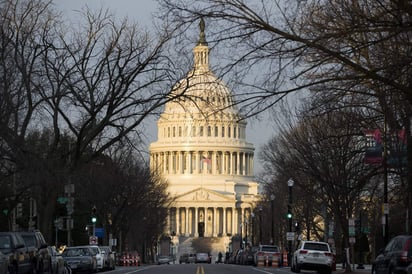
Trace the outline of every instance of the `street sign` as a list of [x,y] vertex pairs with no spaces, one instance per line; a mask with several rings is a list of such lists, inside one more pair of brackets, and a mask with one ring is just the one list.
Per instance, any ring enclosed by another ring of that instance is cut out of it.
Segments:
[[287,235],[287,241],[293,241],[295,237],[295,233],[293,232],[287,232],[286,237]]
[[350,226],[349,229],[349,236],[355,236],[355,227]]

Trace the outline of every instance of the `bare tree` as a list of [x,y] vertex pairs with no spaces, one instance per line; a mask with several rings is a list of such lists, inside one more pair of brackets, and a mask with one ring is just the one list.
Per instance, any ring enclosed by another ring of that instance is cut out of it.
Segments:
[[[371,178],[377,174],[377,169],[363,164],[363,149],[362,136],[359,130],[359,117],[354,113],[335,111],[322,116],[317,115],[313,117],[307,116],[300,119],[298,125],[286,128],[282,134],[266,145],[262,151],[262,158],[278,178],[285,178],[283,185],[290,176],[295,180],[294,188],[296,193],[294,202],[295,216],[302,224],[307,238],[311,236],[321,239],[329,233],[319,226],[317,222],[313,221],[316,216],[321,216],[327,226],[329,220],[334,220],[343,238],[335,239],[339,246],[342,241],[348,245],[348,219],[359,210],[361,203],[373,204],[376,196],[376,186],[371,185]],[[371,200],[362,200],[366,195]],[[312,205],[309,209],[308,204]]]
[[40,228],[50,240],[52,233],[52,223],[57,197],[63,193],[64,185],[74,183],[75,170],[95,158],[100,157],[116,144],[132,145],[138,151],[142,135],[139,127],[144,119],[157,113],[164,104],[174,97],[169,93],[174,82],[174,69],[166,52],[170,34],[166,28],[157,38],[125,20],[119,23],[106,10],[93,13],[86,9],[82,16],[82,29],[73,28],[62,22],[58,13],[52,9],[51,1],[40,0],[32,1],[19,1],[3,0],[1,4],[1,16],[0,67],[2,80],[0,86],[0,124],[1,128],[0,143],[4,187],[11,195],[7,205],[13,206],[29,197],[33,197],[37,202]]
[[[238,84],[237,97],[246,116],[251,116],[271,108],[291,93],[312,91],[314,96],[333,96],[338,108],[349,107],[371,108],[380,111],[380,128],[383,128],[384,121],[394,130],[404,128],[410,133],[410,123],[412,99],[410,75],[411,64],[410,47],[410,29],[412,6],[408,1],[365,0],[341,1],[334,0],[322,1],[260,1],[256,3],[240,0],[222,0],[187,2],[175,0],[160,0],[166,16],[184,30],[199,18],[204,17],[209,25],[209,39],[215,48],[228,48],[230,53],[223,51],[222,56],[219,60],[223,63],[220,74]],[[355,95],[372,98],[372,105],[355,105],[351,99]],[[412,170],[412,139],[408,136],[408,170]],[[407,193],[412,193],[412,176],[409,172]],[[407,195],[404,200],[412,212],[412,198]]]

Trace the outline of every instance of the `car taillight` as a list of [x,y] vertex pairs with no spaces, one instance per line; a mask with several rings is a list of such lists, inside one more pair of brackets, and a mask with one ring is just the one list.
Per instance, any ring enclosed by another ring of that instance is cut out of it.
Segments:
[[306,250],[300,250],[300,252],[298,253],[302,254],[306,254],[309,252]]
[[411,240],[407,240],[403,249],[400,255],[400,261],[403,262],[407,262],[408,260],[408,252],[411,242]]
[[328,252],[323,253],[326,255],[324,256],[332,256],[332,253]]
[[260,256],[264,256],[264,252],[258,252],[258,254],[256,255]]

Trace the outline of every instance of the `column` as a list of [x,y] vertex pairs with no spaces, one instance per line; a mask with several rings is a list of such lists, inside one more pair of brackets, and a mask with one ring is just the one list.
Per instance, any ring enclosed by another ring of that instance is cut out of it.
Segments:
[[237,160],[236,165],[236,174],[239,175],[240,175],[240,152],[236,152],[236,162]]
[[236,214],[236,208],[232,208],[232,235],[235,235],[237,233],[237,229]]
[[188,237],[189,237],[189,210],[186,206],[185,211],[185,236]]
[[173,152],[169,152],[168,155],[168,174],[173,174]]
[[170,223],[171,213],[171,209],[169,209],[168,214],[166,220],[167,220],[166,225],[165,232],[168,234],[170,234]]
[[205,225],[205,231],[204,236],[207,237],[209,236],[209,219],[207,215],[207,206],[203,211],[204,215],[203,213],[203,221]]
[[188,174],[192,174],[193,173],[192,166],[192,153],[190,150],[188,153]]
[[198,150],[196,153],[196,160],[195,158],[196,164],[196,173],[199,174],[200,174],[200,162],[199,158],[200,160],[200,154]]
[[217,220],[217,209],[218,208],[214,207],[213,214],[213,237],[217,237],[218,228],[219,228]]
[[226,209],[224,206],[222,209],[222,219],[223,223],[222,230],[222,236],[226,236],[227,235],[226,226]]
[[225,174],[225,155],[224,151],[221,151],[221,174]]
[[246,154],[244,151],[243,155],[242,168],[242,173],[240,174],[245,175],[246,175]]
[[167,168],[166,170],[167,165],[166,158],[166,152],[163,152],[162,156],[163,155],[162,159],[163,165],[163,173],[166,174]]
[[199,236],[198,231],[198,208],[196,207],[194,208],[195,214],[195,220],[194,227],[195,225],[194,230],[194,236],[197,237]]
[[176,210],[176,235],[179,236],[180,236],[181,231],[180,230],[180,208],[177,207]]
[[215,151],[213,151],[212,154],[212,172],[211,172],[213,175],[217,173],[216,170],[217,172],[217,154],[216,156],[217,152]]
[[229,164],[229,168],[230,170],[229,175],[234,175],[233,168],[233,152],[228,152],[230,153],[229,157],[230,155],[229,162],[230,160]]

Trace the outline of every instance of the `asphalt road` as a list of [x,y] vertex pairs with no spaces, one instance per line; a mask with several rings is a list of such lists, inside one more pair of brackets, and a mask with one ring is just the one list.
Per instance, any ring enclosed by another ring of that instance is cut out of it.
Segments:
[[[289,267],[271,268],[273,267],[263,267],[245,266],[229,264],[171,264],[169,265],[153,265],[133,266],[125,267],[117,266],[115,270],[103,272],[101,273],[114,274],[131,274],[135,273],[144,274],[216,274],[280,274],[292,274]],[[369,274],[371,269],[367,267],[362,270],[356,270],[350,274]],[[317,271],[301,271],[301,274],[317,274]],[[337,271],[332,272],[335,274],[343,274],[344,270],[338,267]]]
[[[292,273],[289,268],[277,268],[263,267],[245,266],[229,264],[173,264],[169,265],[147,265],[136,267],[118,267],[113,271],[104,272],[110,274],[130,274],[134,273],[149,274],[164,274],[168,273],[173,274],[260,274],[264,273],[269,274],[276,273],[281,274]],[[306,272],[309,274],[316,274],[316,272]]]

